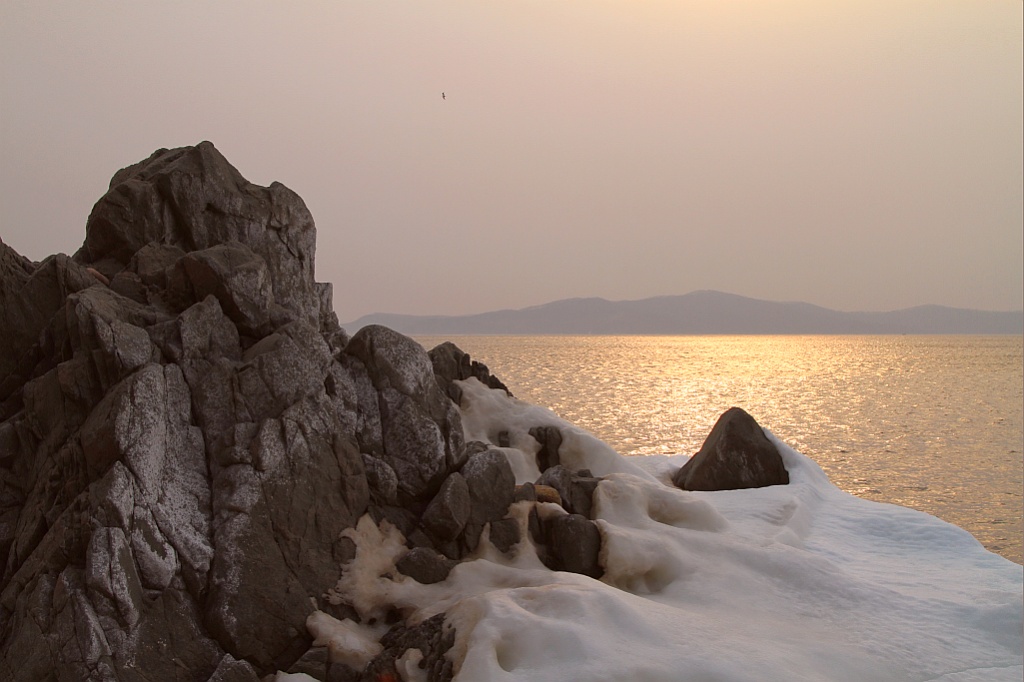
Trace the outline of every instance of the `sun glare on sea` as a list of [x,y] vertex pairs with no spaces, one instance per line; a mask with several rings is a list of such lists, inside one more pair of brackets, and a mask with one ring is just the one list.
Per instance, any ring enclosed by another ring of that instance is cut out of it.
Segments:
[[[741,406],[787,444],[818,461],[836,485],[856,495],[920,509],[972,531],[987,547],[1021,563],[1022,495],[1024,472],[1022,465],[1022,347],[1018,337],[872,336],[586,336],[537,336],[491,337],[455,337],[455,343],[491,368],[519,398],[548,407],[565,419],[591,431],[624,455],[691,454],[699,449],[719,415],[730,407]],[[428,347],[439,339],[420,339]]]

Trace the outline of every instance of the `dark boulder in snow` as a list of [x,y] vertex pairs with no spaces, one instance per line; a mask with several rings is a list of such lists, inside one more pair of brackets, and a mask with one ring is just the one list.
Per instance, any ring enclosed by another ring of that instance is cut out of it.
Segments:
[[482,363],[472,360],[469,355],[450,342],[445,342],[430,350],[429,355],[437,382],[457,406],[461,400],[461,391],[454,382],[458,380],[464,380],[474,377],[490,388],[502,390],[511,395],[507,387],[496,377],[491,374],[487,366]]
[[529,434],[541,445],[536,455],[536,461],[539,471],[544,472],[552,467],[560,464],[559,450],[562,442],[561,430],[554,426],[540,426],[529,429]]
[[508,460],[500,450],[491,449],[472,455],[460,471],[467,484],[471,503],[471,511],[465,527],[464,541],[468,550],[472,551],[476,548],[485,524],[502,519],[515,498],[515,478]]
[[546,546],[546,553],[541,556],[544,562],[550,569],[582,574],[594,578],[600,578],[604,572],[599,561],[601,545],[601,533],[596,523],[578,514],[566,514],[549,518],[541,521],[541,530]]
[[516,544],[520,542],[521,538],[519,521],[514,518],[506,518],[499,520],[490,522],[489,527],[489,540],[498,550],[504,553],[509,553]]
[[734,406],[721,415],[699,451],[674,474],[672,480],[677,487],[687,490],[721,490],[750,488],[788,484],[789,477],[777,448],[766,436],[762,428],[750,415],[740,408]]
[[559,503],[570,513],[579,514],[588,518],[591,516],[593,495],[600,480],[590,475],[590,471],[584,470],[575,473],[561,465],[555,465],[545,470],[536,483],[537,486],[546,486],[556,490],[560,498]]
[[415,547],[408,552],[396,563],[396,567],[400,573],[424,584],[431,584],[444,581],[457,562],[448,558],[434,550],[424,547]]
[[384,650],[370,662],[362,674],[351,679],[355,682],[380,682],[384,680],[424,680],[428,682],[449,682],[453,676],[453,663],[445,655],[455,642],[455,630],[446,627],[442,613],[415,625],[398,624],[392,627],[380,640]]

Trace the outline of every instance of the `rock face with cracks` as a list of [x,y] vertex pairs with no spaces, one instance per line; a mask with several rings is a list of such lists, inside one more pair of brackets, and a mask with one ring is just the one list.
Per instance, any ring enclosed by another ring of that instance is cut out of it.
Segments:
[[315,658],[305,623],[354,551],[341,533],[367,511],[383,517],[386,506],[405,505],[419,513],[467,459],[458,409],[437,383],[428,353],[410,340],[384,328],[364,329],[350,341],[332,313],[331,287],[314,281],[315,226],[301,198],[280,183],[261,188],[246,181],[210,143],[163,151],[118,172],[88,218],[85,244],[72,258],[61,254],[35,264],[0,242],[0,556],[0,678],[12,680],[247,680]]

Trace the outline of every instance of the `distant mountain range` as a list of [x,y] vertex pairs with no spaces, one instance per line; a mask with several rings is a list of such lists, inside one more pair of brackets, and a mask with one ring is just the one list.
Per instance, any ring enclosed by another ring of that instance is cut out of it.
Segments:
[[926,305],[888,312],[841,312],[802,302],[771,302],[715,291],[697,291],[685,295],[657,297],[633,301],[611,301],[600,298],[576,298],[515,310],[503,310],[463,316],[423,316],[379,313],[365,316],[342,326],[351,333],[369,324],[380,324],[411,335],[508,334],[543,335],[604,335],[807,334],[1024,334],[1024,311],[997,312]]

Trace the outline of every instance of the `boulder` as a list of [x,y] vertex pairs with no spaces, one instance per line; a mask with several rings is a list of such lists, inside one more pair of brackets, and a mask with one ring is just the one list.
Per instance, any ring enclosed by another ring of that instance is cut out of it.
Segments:
[[590,470],[583,470],[574,473],[561,465],[556,465],[547,469],[536,482],[537,496],[541,500],[540,491],[546,487],[555,490],[559,498],[558,502],[570,513],[576,513],[588,518],[591,516],[593,495],[600,480],[590,475]]
[[766,436],[763,429],[750,415],[740,408],[734,406],[721,415],[699,451],[673,475],[672,480],[677,487],[687,490],[722,490],[750,488],[789,484],[789,477],[777,448]]
[[519,520],[512,518],[505,518],[500,520],[489,522],[489,540],[493,546],[503,553],[508,553],[521,540]]
[[542,556],[544,562],[550,569],[582,574],[596,579],[601,577],[604,571],[600,564],[601,534],[596,523],[578,514],[566,514],[548,518],[540,522],[546,551]]
[[541,477],[537,479],[535,486],[541,486],[555,490],[559,498],[559,502],[567,511],[571,511],[571,498],[572,472],[567,468],[560,465],[556,465],[543,471]]
[[562,441],[561,431],[556,426],[541,426],[530,428],[529,433],[541,446],[536,455],[536,463],[538,468],[542,473],[560,463],[559,451]]
[[516,486],[514,494],[514,502],[526,501],[535,502],[538,500],[538,493],[533,483],[528,482],[517,486]]
[[446,478],[440,489],[423,514],[422,521],[425,528],[433,536],[442,541],[451,541],[458,537],[468,522],[472,509],[472,501],[468,485],[464,477],[456,471]]
[[533,488],[535,500],[544,503],[551,503],[563,506],[564,502],[558,490],[548,485],[544,485],[524,484],[529,485]]
[[454,382],[460,380],[464,380],[474,377],[490,388],[503,390],[511,397],[511,392],[499,379],[491,374],[487,366],[482,363],[472,360],[470,356],[451,342],[444,342],[429,351],[429,355],[437,382],[448,396],[458,405],[461,400],[461,391]]
[[272,273],[273,299],[300,319],[313,323],[318,321],[320,306],[314,280],[315,230],[313,219],[300,197],[278,182],[263,188],[250,183],[207,141],[192,147],[156,150],[148,159],[118,171],[111,180],[109,190],[95,205],[87,221],[85,242],[73,259],[91,266],[110,278],[129,264],[137,252],[148,244],[169,245],[190,253],[233,242],[245,244],[263,259]]
[[464,445],[460,414],[455,405],[445,397],[434,378],[433,369],[426,351],[413,340],[383,326],[372,325],[360,329],[349,341],[344,351],[369,378],[370,382],[359,395],[360,411],[371,414],[380,424],[381,438],[379,442],[362,442],[362,448],[386,462],[396,473],[400,499],[421,500],[433,493],[450,470],[457,467]]
[[444,581],[457,562],[446,557],[434,550],[424,547],[415,547],[403,556],[396,564],[397,570],[402,574],[424,584],[431,584]]
[[374,682],[421,679],[427,682],[449,682],[453,677],[453,663],[444,655],[455,643],[455,631],[446,625],[443,613],[415,625],[396,624],[380,640],[384,649],[366,668],[361,675],[355,678],[359,682]]
[[461,469],[461,475],[465,480],[469,493],[471,510],[465,527],[464,541],[468,550],[473,551],[479,543],[479,538],[485,524],[503,519],[515,497],[515,478],[510,465],[503,452],[495,448],[472,455]]

